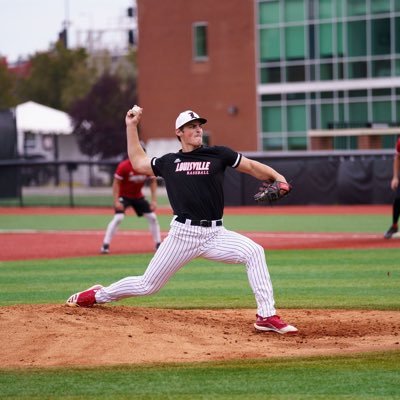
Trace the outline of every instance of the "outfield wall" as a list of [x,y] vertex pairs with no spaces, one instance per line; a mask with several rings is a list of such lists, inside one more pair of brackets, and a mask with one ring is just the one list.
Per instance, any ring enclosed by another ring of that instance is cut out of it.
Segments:
[[[363,152],[309,152],[280,154],[248,153],[244,155],[269,165],[284,175],[294,188],[292,194],[280,202],[281,205],[304,205],[315,204],[319,205],[350,204],[390,204],[393,200],[394,194],[390,189],[390,181],[392,177],[394,151],[367,151]],[[7,185],[0,187],[0,205],[44,205],[65,206],[84,205],[78,201],[86,192],[91,198],[83,200],[87,206],[109,205],[113,172],[117,163],[113,161],[76,161],[42,162],[23,160],[0,160],[0,178],[11,170],[18,176],[18,188],[19,198],[7,193]],[[228,167],[224,186],[226,206],[254,205],[253,197],[261,183],[248,175],[240,174],[235,170]],[[82,183],[84,176],[94,177],[94,170],[102,170],[108,179],[102,181],[95,179],[86,179],[87,184]],[[107,199],[96,199],[96,188],[108,189]],[[31,191],[37,189],[37,195],[28,197],[24,194],[27,188]]]
[[[390,188],[390,181],[392,177],[394,151],[366,151],[364,152],[316,152],[292,153],[272,155],[249,153],[245,155],[272,167],[284,175],[293,186],[293,191],[291,195],[281,201],[280,205],[300,205],[319,204],[323,205],[342,204],[387,204],[392,202],[394,194]],[[241,174],[234,170],[229,169],[226,174],[225,189],[226,205],[232,206],[239,205],[254,205],[253,195],[258,190],[259,182],[251,177]]]

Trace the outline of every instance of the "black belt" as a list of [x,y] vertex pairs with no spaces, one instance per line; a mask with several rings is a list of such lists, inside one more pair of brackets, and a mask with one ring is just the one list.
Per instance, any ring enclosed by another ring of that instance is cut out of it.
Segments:
[[208,227],[217,226],[222,226],[222,220],[193,220],[187,219],[184,217],[176,216],[175,221],[185,224],[191,225],[194,226]]

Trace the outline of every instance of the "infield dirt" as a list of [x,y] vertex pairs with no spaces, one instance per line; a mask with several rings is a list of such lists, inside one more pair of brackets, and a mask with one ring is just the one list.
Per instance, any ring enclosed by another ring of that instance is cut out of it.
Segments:
[[298,335],[281,335],[274,333],[257,333],[253,327],[255,319],[254,310],[180,310],[141,308],[122,306],[96,306],[89,309],[73,308],[62,305],[25,305],[0,308],[1,332],[3,344],[0,349],[0,367],[96,366],[105,365],[210,361],[220,360],[345,354],[399,349],[400,313],[393,311],[315,310],[282,310],[282,317],[299,328]]

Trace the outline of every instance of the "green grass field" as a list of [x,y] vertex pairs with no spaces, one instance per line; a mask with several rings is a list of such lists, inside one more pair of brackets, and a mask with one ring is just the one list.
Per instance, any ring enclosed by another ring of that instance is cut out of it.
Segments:
[[357,400],[374,399],[398,399],[400,395],[398,387],[400,352],[391,353],[373,353],[364,355],[320,358],[302,358],[232,362],[184,364],[103,368],[64,368],[17,370],[7,370],[0,373],[1,399],[33,399],[37,400],[62,399],[74,400],[101,399],[125,400],[130,399],[162,400],[167,399],[217,399],[272,399],[276,400],[291,399],[305,400],[316,399],[326,400],[335,399]]
[[[269,231],[274,232],[278,231],[299,232],[355,232],[383,234],[390,224],[390,216],[384,217],[380,215],[336,215],[225,215],[224,220],[225,226],[230,229],[246,231]],[[47,218],[42,215],[0,215],[0,229],[10,230],[23,229],[52,230],[72,230],[105,229],[112,216],[112,209],[109,215],[81,215],[74,217],[67,215],[53,215]],[[148,224],[146,218],[138,218],[130,213],[122,223],[120,229],[148,229]],[[168,215],[158,215],[161,229],[167,230],[172,217]]]
[[[307,250],[267,251],[267,260],[275,291],[275,298],[280,308],[344,308],[400,310],[400,263],[396,262],[400,257],[400,249],[343,250]],[[94,257],[4,262],[0,262],[0,306],[16,304],[51,303],[62,303],[72,291],[76,291],[96,283],[107,285],[126,276],[142,274],[150,259],[150,253],[141,255],[114,255],[110,257],[98,256]],[[249,287],[243,265],[230,265],[197,259],[177,273],[160,292],[154,295],[137,298],[126,299],[117,304],[139,305],[164,308],[254,308],[254,299]]]
[[[0,370],[0,399],[7,399],[266,399],[400,399],[400,351],[326,357],[245,360],[216,362],[86,368],[25,368]],[[267,250],[267,259],[279,308],[337,308],[390,310],[400,311],[400,242],[399,248],[356,250]],[[62,303],[71,292],[97,282],[108,284],[123,276],[143,273],[151,254],[0,262],[0,335],[1,331],[1,307],[18,304]],[[163,308],[254,308],[254,302],[243,266],[219,264],[201,260],[196,260],[173,277],[158,294],[148,297],[124,300],[118,304]],[[226,216],[227,227],[240,230],[368,232],[383,233],[388,221],[380,216],[308,216]],[[58,216],[15,217],[1,215],[0,229],[103,229],[109,220],[109,216]],[[134,217],[124,220],[125,228],[147,229],[146,221]],[[166,230],[170,218],[162,216],[161,225]],[[2,346],[13,338],[2,337]]]

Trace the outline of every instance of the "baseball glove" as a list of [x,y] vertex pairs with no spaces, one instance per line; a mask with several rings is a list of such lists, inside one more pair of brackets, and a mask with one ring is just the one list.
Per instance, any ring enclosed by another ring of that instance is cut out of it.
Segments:
[[279,181],[265,181],[259,189],[259,191],[254,195],[254,199],[258,202],[263,202],[267,201],[270,203],[277,201],[288,195],[291,190],[292,190],[292,186],[288,183]]

